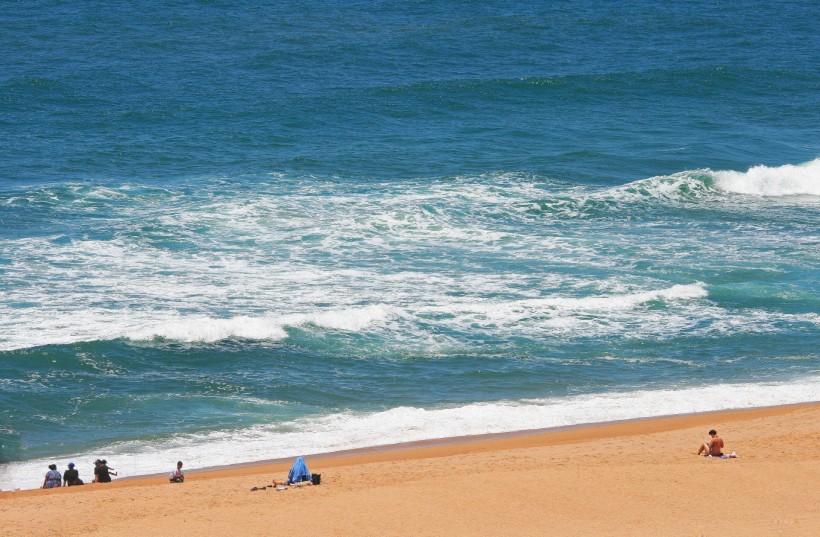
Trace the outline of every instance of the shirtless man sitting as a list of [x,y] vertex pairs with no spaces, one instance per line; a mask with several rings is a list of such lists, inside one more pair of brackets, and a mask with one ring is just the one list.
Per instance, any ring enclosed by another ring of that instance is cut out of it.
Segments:
[[723,455],[722,450],[724,443],[722,439],[717,434],[716,430],[709,430],[709,435],[712,437],[710,441],[702,444],[698,452],[698,455],[704,454],[704,456],[711,456],[718,457]]

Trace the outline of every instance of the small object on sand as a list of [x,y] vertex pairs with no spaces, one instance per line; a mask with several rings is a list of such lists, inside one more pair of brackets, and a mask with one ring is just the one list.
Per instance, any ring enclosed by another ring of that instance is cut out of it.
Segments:
[[249,490],[251,491],[255,491],[259,490],[258,487],[254,487]]
[[288,490],[286,489],[289,487],[279,485],[275,487],[275,490],[280,491]]
[[718,456],[714,455],[706,455],[706,457],[711,458],[726,459],[730,459],[737,458],[737,456],[736,452],[732,452],[729,454],[722,454]]

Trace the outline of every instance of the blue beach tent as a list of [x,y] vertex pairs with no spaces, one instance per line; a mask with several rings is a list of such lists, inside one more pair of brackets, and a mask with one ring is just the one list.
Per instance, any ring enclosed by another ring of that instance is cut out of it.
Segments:
[[295,461],[288,475],[288,483],[290,484],[305,481],[311,481],[311,475],[302,456],[300,456]]

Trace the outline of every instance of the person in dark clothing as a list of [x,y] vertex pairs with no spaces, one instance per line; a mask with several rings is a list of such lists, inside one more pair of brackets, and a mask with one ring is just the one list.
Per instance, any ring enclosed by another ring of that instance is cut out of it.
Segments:
[[107,466],[107,462],[104,458],[102,461],[102,465],[107,469],[110,475],[118,476],[116,475],[118,475],[114,468]]
[[69,486],[84,485],[83,481],[79,477],[78,470],[75,469],[75,465],[72,461],[68,464],[68,468],[63,474],[63,486]]
[[94,478],[94,482],[104,483],[111,482],[110,474],[117,475],[113,468],[108,468],[106,460],[95,460]]

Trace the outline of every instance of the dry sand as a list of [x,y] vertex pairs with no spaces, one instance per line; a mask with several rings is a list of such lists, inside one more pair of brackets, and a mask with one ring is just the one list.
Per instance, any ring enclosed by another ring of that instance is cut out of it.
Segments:
[[[50,535],[240,535],[402,536],[611,535],[817,536],[820,526],[820,403],[607,424],[567,430],[463,441],[446,445],[406,447],[374,453],[306,458],[311,471],[322,474],[322,485],[282,491],[252,489],[285,478],[289,464],[261,464],[188,474],[185,484],[170,485],[165,477],[151,477],[56,490],[21,491],[0,494],[0,535],[19,536]],[[698,457],[694,453],[712,427],[725,439],[727,451],[736,451],[740,458],[727,460]]]

